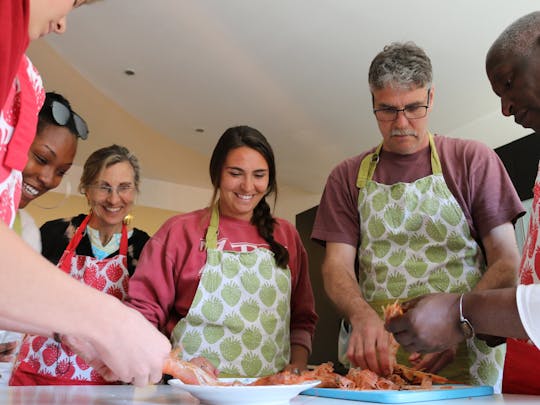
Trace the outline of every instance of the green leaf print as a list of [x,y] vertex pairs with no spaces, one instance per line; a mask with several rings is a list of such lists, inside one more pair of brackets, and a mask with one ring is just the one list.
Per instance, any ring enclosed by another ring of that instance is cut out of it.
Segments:
[[432,183],[431,179],[427,177],[419,180],[414,183],[416,189],[422,194],[426,193],[431,187]]
[[406,287],[407,281],[403,274],[397,273],[389,274],[387,287],[388,291],[392,297],[398,297],[402,294]]
[[397,250],[390,256],[388,260],[391,266],[397,267],[405,260],[406,256],[406,252],[403,250]]
[[185,352],[193,356],[198,350],[202,342],[202,338],[199,333],[195,331],[191,331],[186,333],[183,335],[181,343]]
[[209,249],[211,250],[207,250],[207,262],[212,266],[216,266],[220,263],[221,263],[222,252],[214,249]]
[[223,312],[223,305],[221,301],[216,297],[211,297],[210,299],[203,303],[201,310],[202,314],[211,322],[216,322],[221,316]]
[[245,326],[245,324],[242,318],[237,314],[227,314],[223,322],[224,327],[228,328],[231,332],[231,333],[236,334],[240,333],[244,330]]
[[386,280],[387,275],[388,271],[388,266],[381,262],[376,264],[375,272],[376,282],[380,284],[384,283]]
[[428,265],[423,259],[417,256],[412,256],[405,262],[404,266],[406,270],[409,275],[415,278],[419,278],[425,275],[426,271],[427,271]]
[[409,248],[416,252],[417,252],[429,243],[429,241],[425,236],[421,235],[413,235],[411,236],[410,237]]
[[263,327],[264,330],[269,334],[273,334],[275,331],[277,324],[277,319],[275,314],[271,312],[263,312],[261,315],[261,323]]
[[429,219],[426,224],[426,228],[425,228],[428,235],[431,239],[437,242],[441,242],[445,240],[447,235],[447,228],[441,223],[440,222]]
[[391,205],[393,206],[388,207],[384,214],[384,218],[388,227],[392,229],[397,229],[403,224],[404,218],[404,210],[400,207],[396,205]]
[[254,294],[259,289],[260,285],[260,280],[257,274],[252,270],[248,271],[247,271],[241,275],[241,281],[242,285],[247,292],[251,294]]
[[387,240],[380,240],[374,242],[372,247],[375,256],[380,259],[386,256],[386,254],[390,251],[391,245],[391,243]]
[[406,187],[407,186],[403,183],[396,183],[390,187],[391,191],[390,190],[391,197],[393,200],[398,201],[403,197]]
[[221,367],[219,368],[220,372],[219,374],[220,378],[233,378],[244,377],[244,376],[240,370],[236,367],[232,365],[226,365],[228,366]]
[[504,365],[505,356],[506,352],[506,348],[503,349],[503,347],[497,347],[494,349],[495,353],[495,360],[498,365],[502,368]]
[[277,296],[276,287],[268,283],[267,283],[265,284],[264,284],[259,293],[259,297],[262,303],[268,307],[272,305],[275,301]]
[[201,356],[205,358],[211,362],[214,366],[215,367],[219,369],[220,358],[218,353],[215,351],[208,348],[205,349],[201,351]]
[[202,325],[203,321],[203,320],[199,313],[198,315],[196,312],[190,311],[186,317],[186,321],[190,323],[195,326],[199,326]]
[[419,202],[419,197],[415,194],[409,194],[407,197],[406,201],[405,199],[406,210],[407,212],[411,212],[415,210],[416,210],[417,207]]
[[486,359],[481,360],[479,365],[477,371],[478,376],[484,385],[490,385],[492,386],[496,384],[498,377],[498,370],[496,364]]
[[271,279],[275,262],[272,257],[271,258],[265,259],[261,260],[259,267],[259,271],[261,275],[264,279],[269,280]]
[[385,300],[389,298],[388,290],[382,289],[378,289],[373,292],[371,301],[378,301]]
[[427,259],[433,263],[442,263],[446,260],[447,256],[447,252],[445,248],[445,247],[437,245],[438,246],[431,246],[426,249],[426,255]]
[[275,339],[279,346],[280,344],[282,345],[284,344],[285,336],[286,331],[283,329],[279,329],[277,333],[276,334]]
[[388,203],[388,195],[384,192],[379,192],[373,196],[372,203],[372,207],[374,211],[379,212],[383,210],[384,208]]
[[237,338],[229,337],[224,339],[220,345],[220,351],[224,359],[228,361],[232,361],[238,358],[242,351],[241,342]]
[[448,273],[443,269],[438,269],[431,273],[428,278],[428,282],[434,291],[441,292],[447,292],[450,285],[450,281]]
[[203,336],[207,343],[212,344],[216,343],[219,340],[224,336],[224,332],[223,327],[210,324],[206,325],[203,329]]
[[488,355],[493,349],[489,347],[485,341],[476,338],[472,340],[477,350],[485,355]]
[[446,242],[447,248],[453,252],[458,252],[465,248],[466,244],[466,242],[464,238],[460,235],[454,232],[452,232],[448,237]]
[[415,232],[419,230],[422,227],[423,223],[423,219],[421,215],[417,213],[414,213],[409,216],[405,221],[405,229],[410,232]]
[[260,374],[261,378],[262,376],[266,376],[270,375],[275,374],[275,370],[273,367],[267,366],[261,370]]
[[371,238],[379,238],[384,234],[385,230],[384,222],[378,217],[374,216],[368,223],[368,231]]
[[388,235],[388,239],[396,244],[400,246],[404,246],[408,242],[409,238],[409,235],[404,233],[391,233]]
[[202,298],[203,294],[201,290],[197,289],[197,291],[192,302],[192,307],[194,307],[198,306]]
[[376,183],[372,182],[368,182],[366,185],[366,187],[364,188],[366,191],[366,196],[369,196],[375,192],[379,191],[378,190],[378,186]]
[[205,272],[201,279],[201,283],[206,291],[212,293],[216,291],[220,287],[222,280],[222,275],[218,271],[214,270],[210,270]]
[[289,303],[287,299],[282,299],[278,301],[277,310],[278,315],[280,319],[286,319],[287,316],[289,312]]
[[240,313],[247,321],[252,322],[253,322],[258,318],[259,314],[259,306],[256,301],[252,299],[249,299],[242,303],[242,304],[240,308]]
[[440,213],[442,218],[450,225],[454,227],[459,224],[460,221],[462,217],[462,213],[458,212],[456,208],[453,204],[445,203],[441,208],[441,209]]
[[366,299],[371,300],[373,300],[372,296],[375,289],[375,287],[374,280],[371,278],[366,278],[366,280],[364,284],[363,283],[363,288],[364,294]]
[[254,377],[258,376],[262,367],[262,363],[256,354],[252,353],[248,353],[242,358],[241,363],[242,367],[246,376],[250,377]]
[[451,284],[449,293],[450,292],[455,293],[461,293],[466,292],[470,290],[469,286],[464,282],[458,280],[458,281]]
[[427,197],[421,202],[420,207],[421,211],[426,214],[430,216],[434,216],[438,211],[439,207],[440,204],[438,199],[430,197]]
[[238,273],[240,269],[240,264],[237,259],[238,258],[234,257],[228,256],[227,258],[223,260],[222,269],[223,274],[226,278],[231,279],[235,277]]
[[276,284],[281,293],[285,294],[289,292],[290,290],[290,270],[280,270],[276,276]]
[[474,270],[466,274],[466,276],[467,282],[469,286],[469,290],[471,290],[475,287],[479,280],[480,280],[481,276],[480,272],[476,270]]
[[275,343],[274,343],[272,339],[265,339],[265,341],[261,349],[261,353],[264,358],[267,362],[271,362],[274,358],[276,355],[277,351],[277,347]]
[[239,286],[234,282],[230,282],[223,286],[221,293],[222,298],[230,307],[235,306],[239,302],[241,295],[241,290]]
[[447,269],[451,276],[456,279],[461,277],[463,273],[464,268],[463,267],[463,263],[456,257],[451,257],[446,266]]
[[245,346],[246,347],[250,350],[254,350],[260,346],[262,339],[262,335],[258,328],[251,327],[247,329],[246,329],[242,335],[242,341]]
[[411,298],[430,293],[430,291],[426,284],[422,282],[416,282],[409,285],[407,293],[407,297]]
[[250,268],[254,266],[257,261],[257,254],[255,253],[251,252],[249,253],[244,253],[240,254],[239,259],[241,264],[248,268]]

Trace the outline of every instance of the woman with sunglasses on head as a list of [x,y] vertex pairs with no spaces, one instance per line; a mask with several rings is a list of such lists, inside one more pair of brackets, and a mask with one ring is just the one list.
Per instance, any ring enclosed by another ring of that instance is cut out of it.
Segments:
[[[24,53],[30,41],[52,32],[60,34],[66,30],[66,16],[72,9],[92,0],[0,0],[0,112],[0,251],[0,271],[5,282],[0,284],[0,328],[50,336],[61,334],[70,342],[72,348],[81,354],[109,380],[120,380],[141,386],[161,380],[161,371],[170,349],[170,343],[136,311],[128,308],[116,299],[79,283],[57,270],[11,231],[21,193],[22,171],[25,166],[29,147],[35,134],[37,116],[44,99],[41,79]],[[36,306],[36,300],[42,305]]]
[[[72,165],[77,149],[78,138],[86,139],[88,132],[87,126],[83,119],[71,110],[70,103],[59,93],[47,92],[44,104],[39,113],[36,135],[31,145],[28,154],[28,160],[22,172],[22,182],[21,197],[13,228],[34,250],[41,253],[41,239],[40,232],[33,219],[24,209],[30,202],[58,186],[65,175]],[[14,357],[17,353],[18,344],[22,337],[20,333],[8,331],[0,331],[0,375],[0,385],[8,383]],[[76,116],[79,124],[75,123]]]
[[[81,214],[73,218],[53,220],[44,224],[41,229],[43,256],[76,279],[92,287],[123,300],[127,294],[128,279],[133,273],[142,249],[149,238],[147,233],[136,228],[128,228],[128,220],[137,193],[139,189],[140,169],[138,160],[127,148],[115,145],[98,149],[91,154],[85,163],[79,186],[80,192],[85,195],[90,207],[90,214]],[[45,339],[40,336],[27,336],[24,340],[9,385],[59,385],[82,384],[106,384],[107,382],[64,344],[51,338]]]
[[172,339],[175,345],[183,347],[183,355],[186,360],[201,356],[210,360],[222,376],[255,377],[273,374],[286,368],[302,370],[306,368],[317,318],[308,270],[308,258],[298,233],[292,224],[282,219],[273,217],[266,198],[277,193],[276,171],[273,152],[265,137],[258,130],[245,126],[228,128],[219,140],[211,156],[210,175],[214,190],[210,207],[174,217],[167,221],[149,241],[140,259],[137,271],[130,281],[128,303],[140,311],[144,316]]

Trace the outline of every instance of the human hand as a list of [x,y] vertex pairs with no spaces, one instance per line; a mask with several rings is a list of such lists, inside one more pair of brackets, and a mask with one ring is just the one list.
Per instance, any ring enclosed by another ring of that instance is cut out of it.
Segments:
[[388,321],[385,326],[388,331],[392,333],[396,339],[406,351],[423,353],[440,352],[456,345],[465,339],[459,325],[459,294],[437,293],[419,297],[402,305],[405,311],[403,315],[397,316]]
[[351,321],[352,330],[349,339],[349,343],[347,352],[347,356],[352,365],[364,369],[369,369],[378,374],[383,376],[391,374],[395,358],[395,353],[392,347],[395,342],[391,334],[385,331],[384,324],[375,311],[371,310],[362,317]]
[[112,306],[110,315],[103,320],[103,324],[94,326],[95,333],[92,337],[72,336],[63,336],[62,339],[79,355],[108,381],[120,381],[140,386],[159,382],[162,377],[162,371],[165,359],[169,357],[171,346],[167,338],[152,325],[138,312],[122,304],[116,300],[117,304]]
[[14,353],[17,347],[17,342],[15,341],[12,341],[8,342],[0,343],[0,362],[10,362],[14,360]]
[[413,366],[414,369],[431,373],[436,373],[454,360],[456,356],[457,351],[457,347],[452,347],[441,352],[422,354],[416,352],[411,354],[409,357],[409,360]]

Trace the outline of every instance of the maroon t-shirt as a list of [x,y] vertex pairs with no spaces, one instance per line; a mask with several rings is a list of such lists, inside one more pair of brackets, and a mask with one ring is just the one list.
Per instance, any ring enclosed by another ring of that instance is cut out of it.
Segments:
[[[495,227],[507,222],[513,222],[525,213],[522,204],[504,166],[495,152],[481,142],[438,136],[434,136],[435,146],[440,158],[444,178],[448,187],[461,207],[467,219],[472,237],[481,245],[481,239]],[[327,181],[317,213],[311,238],[322,243],[328,242],[345,243],[357,247],[360,239],[360,227],[358,209],[358,198],[359,190],[356,185],[357,176],[361,160],[369,153],[374,152],[374,148],[358,156],[347,159],[334,168]],[[380,159],[373,177],[374,181],[388,185],[400,182],[411,182],[432,174],[429,146],[418,152],[410,155],[401,155],[386,151],[381,152]]]

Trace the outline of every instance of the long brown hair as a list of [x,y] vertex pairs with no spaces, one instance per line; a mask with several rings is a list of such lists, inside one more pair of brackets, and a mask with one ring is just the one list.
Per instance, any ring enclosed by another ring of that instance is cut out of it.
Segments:
[[289,254],[286,248],[275,240],[273,234],[276,221],[271,212],[270,207],[266,200],[267,195],[274,194],[274,205],[277,198],[277,187],[275,161],[272,149],[266,138],[257,130],[248,126],[237,126],[228,129],[223,133],[215,147],[211,157],[209,169],[211,181],[214,188],[211,205],[215,204],[220,184],[222,170],[227,156],[230,151],[239,147],[245,146],[257,151],[264,157],[268,165],[269,171],[269,180],[268,187],[264,196],[254,209],[250,222],[257,227],[258,232],[269,245],[274,254],[277,265],[281,268],[285,268],[289,260]]

